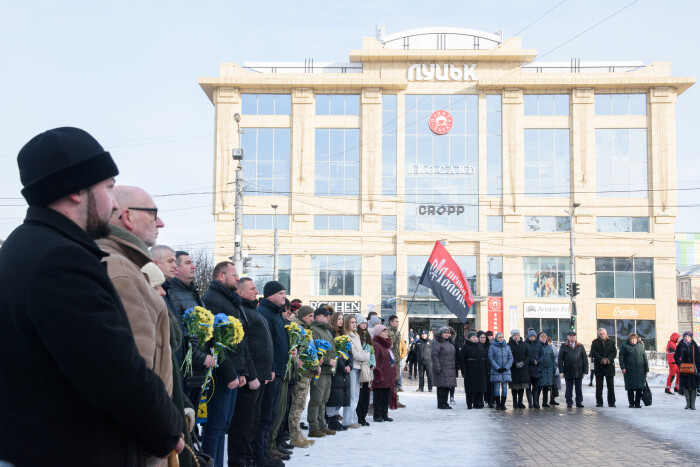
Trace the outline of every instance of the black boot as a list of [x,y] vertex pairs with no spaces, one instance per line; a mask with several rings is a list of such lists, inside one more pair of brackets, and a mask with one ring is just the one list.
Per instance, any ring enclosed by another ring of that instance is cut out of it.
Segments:
[[528,408],[533,408],[532,397],[532,393],[530,388],[529,387],[525,390],[528,403]]
[[689,390],[691,391],[686,391],[690,393],[690,410],[696,410],[695,404],[697,396],[697,391]]
[[518,408],[525,408],[525,406],[523,403],[523,399],[524,389],[519,389],[517,390],[518,404]]
[[501,410],[503,411],[507,410],[506,404],[507,396],[502,396],[501,399]]
[[634,402],[635,408],[641,408],[641,399],[643,391],[641,390],[635,390],[635,398]]
[[501,410],[501,399],[499,395],[498,397],[494,397],[495,401],[495,409],[497,410]]
[[533,391],[533,407],[537,409],[541,408],[540,407],[539,402],[540,389],[539,387],[535,387]]
[[518,403],[517,390],[513,389],[511,389],[511,393],[513,402],[513,408],[515,409],[519,408]]
[[635,406],[634,396],[634,392],[633,390],[631,391],[627,391],[629,406],[629,408],[634,408]]
[[470,410],[473,408],[474,402],[474,394],[467,393],[466,395],[466,399],[467,409]]
[[547,408],[551,406],[548,402],[549,391],[549,387],[543,387],[542,389],[541,387],[542,393],[542,408]]

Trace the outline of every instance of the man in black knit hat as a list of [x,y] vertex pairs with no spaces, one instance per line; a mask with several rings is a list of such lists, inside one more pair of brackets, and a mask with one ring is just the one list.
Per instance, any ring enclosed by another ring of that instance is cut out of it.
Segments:
[[[93,241],[110,233],[108,218],[119,207],[113,193],[114,178],[119,172],[111,157],[92,136],[80,129],[64,127],[47,131],[33,138],[21,150],[18,156],[22,193],[29,205],[25,222],[10,235],[0,252],[0,375],[0,459],[19,465],[75,465],[96,463],[107,466],[143,465],[147,457],[165,458],[172,450],[181,451],[184,445],[180,438],[182,420],[159,377],[147,367],[135,344],[127,316],[102,262],[106,255]],[[41,293],[36,293],[36,284],[41,284]]]

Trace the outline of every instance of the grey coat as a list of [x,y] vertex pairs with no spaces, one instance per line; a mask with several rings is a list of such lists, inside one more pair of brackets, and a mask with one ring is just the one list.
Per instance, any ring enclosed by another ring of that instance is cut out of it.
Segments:
[[456,362],[454,345],[448,340],[443,339],[442,335],[436,334],[435,338],[432,345],[431,355],[433,374],[433,385],[437,387],[456,387]]
[[541,387],[554,385],[554,377],[557,366],[553,346],[549,344],[541,344],[540,360],[538,360],[538,365],[540,372],[537,384]]
[[[511,372],[511,367],[513,364],[513,355],[510,348],[504,341],[501,343],[493,341],[489,348],[488,357],[491,367],[490,382],[495,383],[510,382],[512,381]],[[501,368],[505,368],[506,372],[497,372]]]

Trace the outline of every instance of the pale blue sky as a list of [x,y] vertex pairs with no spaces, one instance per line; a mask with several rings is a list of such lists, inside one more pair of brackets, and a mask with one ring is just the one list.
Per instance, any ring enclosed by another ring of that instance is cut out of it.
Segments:
[[[199,77],[218,76],[220,62],[269,61],[348,61],[348,51],[361,48],[361,37],[373,36],[375,25],[385,25],[387,34],[418,27],[441,26],[463,27],[493,32],[502,29],[509,38],[561,1],[557,0],[506,1],[496,2],[454,1],[432,2],[378,0],[281,2],[81,1],[26,1],[0,3],[0,239],[5,238],[24,216],[25,206],[22,200],[15,156],[23,144],[37,133],[58,126],[78,126],[92,133],[112,154],[122,172],[117,183],[139,185],[153,194],[212,191],[214,108],[196,82]],[[640,0],[613,18],[547,56],[546,61],[593,60],[640,60],[646,63],[671,61],[673,76],[700,76],[696,41],[700,8],[693,2]],[[523,46],[542,55],[633,1],[632,0],[582,1],[568,0],[521,34]],[[158,238],[161,243],[194,249],[213,246],[211,194],[156,198],[166,225]],[[695,86],[679,97],[677,109],[678,179],[680,188],[700,187],[700,167],[696,143],[700,90]],[[700,231],[699,207],[680,208],[676,231]],[[679,205],[695,204],[699,190],[679,192]]]

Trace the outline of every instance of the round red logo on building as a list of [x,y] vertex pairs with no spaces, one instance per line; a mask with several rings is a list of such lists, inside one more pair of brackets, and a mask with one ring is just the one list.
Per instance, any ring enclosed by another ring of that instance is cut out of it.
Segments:
[[434,133],[439,135],[443,135],[449,132],[453,125],[453,118],[450,113],[444,110],[438,110],[433,113],[430,117],[429,122],[429,127]]

